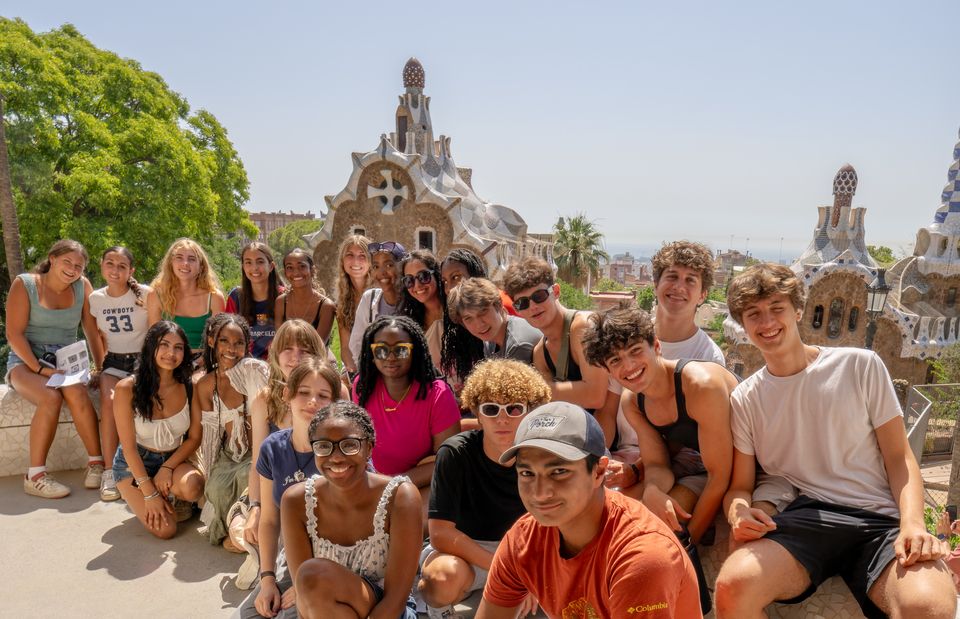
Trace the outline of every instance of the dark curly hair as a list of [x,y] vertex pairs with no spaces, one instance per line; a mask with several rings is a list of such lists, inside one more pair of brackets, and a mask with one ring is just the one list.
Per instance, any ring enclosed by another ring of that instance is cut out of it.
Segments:
[[462,248],[455,248],[448,253],[440,265],[442,271],[442,264],[449,262],[447,261],[457,262],[465,267],[470,277],[488,277],[486,266],[480,257],[474,252],[468,249]]
[[[446,294],[442,285],[440,264],[432,252],[421,249],[413,251],[406,255],[400,263],[399,270],[400,275],[398,279],[402,279],[405,266],[413,260],[421,261],[431,273],[437,288],[438,297],[442,307],[446,308]],[[409,290],[400,283],[401,299],[397,310],[397,314],[410,317],[425,330],[426,307],[412,296]]]
[[[217,367],[215,351],[218,337],[223,328],[231,323],[242,330],[245,344],[244,357],[249,355],[251,340],[250,328],[245,318],[237,314],[227,313],[220,313],[209,318],[205,325],[202,337],[202,355],[204,366],[208,371],[212,371]],[[208,343],[212,338],[213,344]]]
[[656,338],[653,323],[648,313],[633,304],[624,304],[619,307],[593,314],[590,318],[589,325],[584,333],[582,342],[587,361],[592,365],[606,368],[606,361],[618,351],[629,347],[637,342],[644,341],[652,346]]
[[438,376],[431,360],[425,336],[421,327],[412,319],[406,316],[380,316],[365,329],[361,347],[361,355],[359,365],[359,376],[356,391],[360,406],[365,406],[373,392],[380,374],[374,362],[371,346],[377,333],[386,327],[395,327],[407,332],[414,346],[411,357],[410,377],[420,383],[414,399],[420,400],[426,398],[429,386]]
[[[451,318],[447,310],[446,295],[450,292],[444,289],[444,327],[441,354],[441,370],[443,374],[449,375],[454,371],[461,381],[465,381],[475,365],[484,359],[484,353],[483,342],[469,333],[467,329]],[[487,278],[486,268],[481,259],[473,252],[467,249],[458,248],[450,251],[441,264],[442,271],[442,265],[450,261],[462,264],[466,269],[470,278]]]
[[375,444],[375,430],[370,416],[364,408],[352,402],[344,400],[337,400],[317,411],[310,423],[308,431],[308,436],[311,441],[315,440],[316,433],[320,425],[329,419],[341,418],[355,423],[362,435],[363,439],[369,442],[371,449]]
[[179,325],[171,321],[161,320],[150,327],[146,334],[139,358],[134,369],[133,398],[132,402],[134,413],[147,420],[152,420],[154,407],[163,407],[159,392],[160,378],[155,359],[157,347],[164,336],[170,333],[176,334],[182,340],[184,352],[181,362],[173,371],[174,380],[186,386],[189,401],[192,388],[191,377],[192,373],[191,350],[185,333]]

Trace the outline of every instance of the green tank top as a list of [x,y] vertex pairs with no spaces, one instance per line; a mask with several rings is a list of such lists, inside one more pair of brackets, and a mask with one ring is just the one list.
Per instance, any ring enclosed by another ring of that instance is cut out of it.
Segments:
[[30,314],[24,334],[37,358],[44,353],[44,346],[49,345],[65,346],[78,341],[77,332],[80,323],[84,297],[84,286],[82,277],[72,284],[74,302],[70,308],[51,310],[40,305],[37,287],[37,277],[31,273],[25,273],[17,276],[22,282],[27,292],[30,305]]
[[192,352],[197,352],[201,350],[203,342],[202,339],[203,331],[207,320],[211,315],[212,294],[208,293],[208,299],[207,312],[199,316],[193,317],[163,314],[163,318],[167,320],[171,320],[180,326],[184,331]]

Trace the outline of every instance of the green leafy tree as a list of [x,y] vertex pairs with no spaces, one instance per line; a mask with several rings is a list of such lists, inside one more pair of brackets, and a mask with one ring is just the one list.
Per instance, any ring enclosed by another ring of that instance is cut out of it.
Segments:
[[207,247],[221,234],[242,233],[252,237],[257,231],[242,207],[249,197],[246,173],[225,129],[208,110],[192,111],[185,98],[170,89],[158,74],[144,70],[137,62],[97,48],[69,24],[45,33],[35,34],[23,21],[0,18],[0,92],[5,100],[4,117],[13,193],[19,219],[21,242],[28,265],[37,262],[52,243],[61,238],[74,238],[85,245],[95,260],[109,245],[124,244],[135,253],[139,279],[148,280],[154,275],[165,250],[176,237],[191,237]]
[[568,282],[583,290],[591,280],[598,277],[600,266],[609,260],[609,256],[603,248],[603,236],[596,227],[595,223],[589,220],[582,213],[568,219],[560,217],[554,228],[554,241],[553,256],[558,268],[558,277]]
[[868,245],[867,248],[869,254],[880,267],[886,268],[893,265],[898,259],[895,255],[892,249],[886,246],[882,246]]
[[636,298],[638,306],[646,311],[651,311],[655,303],[656,299],[654,288],[653,286],[643,286],[636,289]]
[[240,285],[242,270],[240,258],[240,249],[244,238],[238,235],[220,235],[215,237],[206,248],[207,253],[213,268],[220,280],[225,294],[234,288]]
[[627,289],[625,286],[614,280],[609,278],[601,278],[592,286],[592,290],[595,290],[599,292],[626,291]]
[[589,296],[580,289],[561,279],[556,280],[560,287],[560,301],[563,306],[569,309],[588,310],[593,308],[593,304]]
[[267,243],[275,253],[275,258],[279,261],[289,251],[296,248],[307,248],[307,244],[302,237],[319,231],[322,227],[324,221],[313,219],[305,219],[292,222],[275,230],[268,235]]

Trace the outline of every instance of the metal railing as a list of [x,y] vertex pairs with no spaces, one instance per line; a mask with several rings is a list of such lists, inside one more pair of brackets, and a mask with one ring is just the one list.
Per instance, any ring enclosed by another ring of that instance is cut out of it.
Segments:
[[956,426],[960,409],[960,384],[945,384],[916,385],[909,390],[904,413],[904,419],[911,448],[919,462],[923,456],[947,454],[952,453]]

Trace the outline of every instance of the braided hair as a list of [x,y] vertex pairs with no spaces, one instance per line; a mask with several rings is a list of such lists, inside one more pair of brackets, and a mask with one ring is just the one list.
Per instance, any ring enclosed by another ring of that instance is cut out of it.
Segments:
[[181,327],[172,321],[161,320],[150,327],[146,334],[139,358],[134,369],[133,397],[132,406],[134,412],[150,422],[155,407],[162,407],[163,403],[159,394],[160,378],[156,363],[156,352],[162,338],[169,333],[174,333],[181,339],[184,348],[182,361],[173,371],[174,380],[186,386],[189,401],[191,389],[191,377],[192,371],[191,352],[186,335]]
[[[455,372],[461,381],[465,381],[475,365],[484,359],[484,346],[482,340],[473,336],[465,327],[450,319],[449,314],[446,310],[446,295],[450,292],[444,289],[444,328],[442,340],[441,363],[441,370],[446,376]],[[486,267],[480,257],[471,250],[462,248],[455,248],[448,253],[442,263],[456,262],[464,266],[470,278],[479,277],[487,278]]]
[[311,441],[315,440],[316,434],[321,424],[330,419],[345,419],[355,424],[360,431],[362,438],[368,442],[371,448],[375,445],[375,430],[370,416],[364,408],[346,400],[338,400],[320,409],[311,420],[308,431],[308,436]]
[[409,377],[420,384],[414,399],[418,400],[425,399],[430,385],[438,377],[430,357],[425,335],[421,327],[408,316],[393,316],[380,316],[365,329],[361,347],[361,355],[359,365],[359,377],[356,389],[359,405],[365,406],[373,391],[381,375],[375,364],[371,346],[377,333],[386,327],[395,327],[406,332],[413,344]]
[[237,314],[227,313],[220,313],[208,319],[205,325],[202,338],[202,355],[204,366],[208,371],[212,371],[217,367],[216,356],[217,341],[222,330],[226,326],[231,324],[237,326],[242,332],[245,344],[244,349],[244,356],[249,355],[251,336],[250,328],[245,318]]

